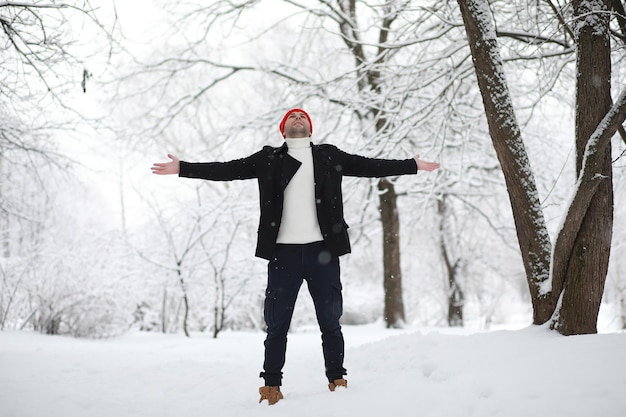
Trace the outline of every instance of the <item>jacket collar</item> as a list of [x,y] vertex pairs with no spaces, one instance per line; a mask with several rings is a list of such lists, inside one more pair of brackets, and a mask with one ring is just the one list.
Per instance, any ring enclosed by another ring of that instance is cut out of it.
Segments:
[[275,147],[272,151],[273,154],[277,154],[279,153],[286,152],[287,148],[287,144],[285,141],[282,146],[278,147]]
[[[282,153],[287,152],[288,148],[287,144],[285,141],[281,146],[277,147],[274,148],[272,152],[274,154]],[[310,144],[312,149],[316,150],[316,146],[311,140]]]

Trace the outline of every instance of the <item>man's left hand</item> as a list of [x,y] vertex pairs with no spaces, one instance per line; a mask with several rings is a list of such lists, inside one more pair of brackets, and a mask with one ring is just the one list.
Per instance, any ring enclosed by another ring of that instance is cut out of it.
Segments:
[[418,171],[422,170],[423,171],[433,171],[439,168],[441,164],[434,162],[424,161],[420,159],[420,155],[418,154],[413,157],[414,158],[417,164]]

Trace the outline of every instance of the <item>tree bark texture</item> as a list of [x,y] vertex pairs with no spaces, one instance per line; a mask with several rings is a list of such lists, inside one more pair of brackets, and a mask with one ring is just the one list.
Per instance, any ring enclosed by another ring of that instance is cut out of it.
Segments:
[[530,165],[503,72],[503,66],[487,2],[486,0],[458,0],[464,23],[480,90],[486,113],[490,136],[504,175],[517,232],[518,241],[527,278],[533,306],[533,322],[537,324],[547,321],[551,316],[550,307],[542,293],[542,284],[549,280],[551,245],[537,191],[535,180]]
[[397,196],[393,184],[386,179],[381,179],[378,183],[381,219],[383,228],[383,249],[384,287],[385,300],[384,309],[384,318],[388,328],[401,327],[405,321],[404,304],[403,304],[400,256],[399,218],[397,208]]
[[[552,324],[561,334],[581,334],[597,332],[597,319],[607,274],[611,244],[613,221],[613,196],[611,150],[611,144],[609,140],[597,154],[598,166],[591,180],[597,182],[594,195],[584,213],[579,230],[573,240],[565,272],[559,312]],[[611,67],[609,23],[610,0],[597,0],[593,2],[574,0],[574,9],[577,40],[576,143],[577,158],[576,163],[577,173],[582,173],[588,143],[611,107]]]

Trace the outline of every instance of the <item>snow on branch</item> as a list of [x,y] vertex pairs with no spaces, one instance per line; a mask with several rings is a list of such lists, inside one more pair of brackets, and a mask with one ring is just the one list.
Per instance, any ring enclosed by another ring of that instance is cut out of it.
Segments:
[[603,36],[608,33],[609,29],[608,21],[611,16],[610,10],[607,9],[604,1],[600,0],[585,0],[580,2],[578,8],[574,31],[578,35],[583,30],[591,29],[596,36]]
[[514,39],[532,45],[543,45],[549,43],[553,43],[563,47],[568,50],[572,48],[570,44],[565,40],[561,40],[550,37],[541,36],[541,35],[524,32],[514,31],[507,31],[497,30],[495,34],[499,37],[506,37]]

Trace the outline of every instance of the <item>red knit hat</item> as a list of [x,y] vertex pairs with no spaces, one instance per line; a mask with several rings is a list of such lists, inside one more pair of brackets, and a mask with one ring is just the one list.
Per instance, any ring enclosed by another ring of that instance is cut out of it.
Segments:
[[281,134],[285,137],[284,129],[286,121],[289,115],[294,112],[301,112],[305,115],[308,120],[310,127],[310,136],[312,133],[312,124],[311,119],[308,113],[305,111],[299,108],[294,108],[290,110],[284,115],[284,116],[279,126]]

